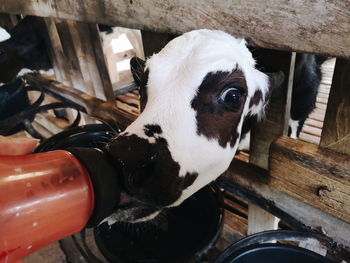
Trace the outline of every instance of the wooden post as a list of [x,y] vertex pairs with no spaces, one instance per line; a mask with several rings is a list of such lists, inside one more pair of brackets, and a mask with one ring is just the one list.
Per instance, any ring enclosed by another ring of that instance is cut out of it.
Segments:
[[[95,61],[102,84],[103,93],[105,97],[106,101],[110,102],[111,103],[115,103],[115,98],[112,87],[108,71],[106,64],[100,37],[99,32],[97,25],[98,24],[88,24],[88,26],[90,33],[90,39],[92,47],[92,49],[94,53]],[[96,86],[95,89],[96,91]]]
[[65,58],[62,45],[57,30],[55,22],[55,19],[49,18],[44,18],[44,19],[46,26],[48,35],[48,39],[47,44],[46,46],[49,52],[50,57],[52,61],[55,74],[57,80],[71,86],[72,85],[71,80],[68,69],[69,65],[65,62]]
[[78,57],[75,48],[74,42],[71,34],[69,28],[68,22],[64,20],[57,20],[56,25],[57,31],[62,45],[65,61],[65,65],[69,65],[66,72],[70,75],[73,87],[82,91],[86,93],[86,88],[84,80],[82,75]]
[[81,28],[84,27],[85,23],[77,22],[70,20],[67,23],[74,45],[75,52],[78,62],[80,66],[80,70],[82,77],[84,81],[84,91],[91,95],[96,96],[93,83],[90,72],[89,67],[89,61],[87,57],[89,49],[87,48],[92,45],[85,39],[80,37],[82,35],[80,31],[84,31],[83,34],[89,34]]
[[350,155],[350,60],[347,59],[337,58],[333,78],[332,84],[327,107],[321,138],[320,146],[341,153]]
[[[271,98],[269,109],[264,123],[256,125],[252,131],[251,145],[250,150],[250,163],[251,163],[265,169],[268,169],[269,148],[272,141],[288,131],[288,126],[292,89],[295,60],[295,54],[294,52],[290,54],[284,53],[285,58],[275,62],[279,65],[275,68],[280,68],[285,72],[289,72],[289,76],[284,77],[289,81],[285,81],[284,92],[279,93],[279,96]],[[279,219],[258,206],[249,204],[248,211],[248,234],[252,234],[263,231],[277,229],[278,225]]]
[[269,230],[273,230],[278,228],[279,219],[265,210],[256,205],[249,203],[248,210],[248,226],[247,235],[251,235],[259,232]]

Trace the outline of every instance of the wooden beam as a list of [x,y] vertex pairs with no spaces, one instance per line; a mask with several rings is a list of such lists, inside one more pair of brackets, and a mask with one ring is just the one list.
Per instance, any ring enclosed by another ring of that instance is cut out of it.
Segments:
[[281,137],[271,145],[269,162],[270,176],[269,185],[302,201],[320,209],[340,219],[350,223],[350,155],[342,154],[319,148],[318,146],[310,143],[285,137]]
[[274,186],[270,185],[271,178],[266,170],[238,160],[233,160],[228,170],[219,178],[218,183],[227,190],[256,205],[263,208],[274,215],[278,217],[289,225],[296,229],[306,230],[311,229],[319,229],[337,242],[350,247],[350,224],[313,206],[303,202],[299,199],[293,197],[286,193],[276,190]]
[[206,0],[180,1],[164,0],[134,0],[130,1],[112,0],[87,0],[83,1],[69,0],[54,1],[50,0],[3,0],[0,4],[0,12],[16,14],[28,14],[47,17],[55,17],[86,22],[112,25],[166,33],[181,34],[190,30],[203,28],[223,30],[234,35],[247,38],[257,45],[263,47],[276,49],[291,50],[302,52],[323,53],[335,56],[350,56],[350,29],[349,25],[350,17],[350,2],[346,0],[312,1],[284,0],[277,1],[273,0],[262,1],[248,0],[244,1]]
[[331,150],[350,155],[350,60],[337,58],[336,64],[327,108],[321,137],[320,146]]

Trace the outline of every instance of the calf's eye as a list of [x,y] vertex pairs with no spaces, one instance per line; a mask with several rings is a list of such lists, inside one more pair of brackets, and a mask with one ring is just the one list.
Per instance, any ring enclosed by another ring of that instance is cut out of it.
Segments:
[[220,95],[220,101],[227,107],[231,110],[235,111],[239,109],[241,106],[243,99],[243,92],[242,88],[238,87],[229,87],[225,89],[224,89]]

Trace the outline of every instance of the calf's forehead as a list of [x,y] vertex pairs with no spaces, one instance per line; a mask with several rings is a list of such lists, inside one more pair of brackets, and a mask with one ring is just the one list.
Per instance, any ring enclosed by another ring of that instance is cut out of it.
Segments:
[[[146,66],[149,70],[148,87],[149,95],[157,95],[160,90],[175,89],[183,95],[194,96],[197,89],[207,74],[211,72],[231,72],[236,69],[241,70],[246,78],[254,74],[255,66],[255,62],[243,39],[238,39],[221,31],[205,30],[197,30],[186,33],[169,42],[165,48],[147,60]],[[254,83],[247,81],[248,87],[254,94],[255,87]]]

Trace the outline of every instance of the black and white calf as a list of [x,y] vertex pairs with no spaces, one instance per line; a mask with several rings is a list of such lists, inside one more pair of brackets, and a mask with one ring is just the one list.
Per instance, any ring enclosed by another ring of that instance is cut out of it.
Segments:
[[177,206],[188,197],[215,179],[227,169],[235,154],[240,140],[242,124],[245,117],[249,115],[262,115],[269,90],[269,77],[256,69],[254,60],[243,39],[238,39],[221,31],[197,30],[185,34],[172,40],[164,49],[147,60],[144,69],[142,62],[133,64],[134,76],[141,85],[141,91],[143,112],[127,129],[106,146],[106,151],[118,166],[123,168],[123,183],[125,192],[130,196],[123,206],[108,218],[108,222],[121,221],[143,221],[154,217],[167,207]]
[[42,70],[46,71],[51,69],[52,65],[48,56],[43,36],[39,32],[37,26],[38,21],[36,17],[27,16],[22,20],[12,29],[8,33],[2,27],[0,31],[2,41],[0,43],[0,83],[6,83],[12,81],[18,76],[33,70],[37,71]]
[[322,63],[328,58],[326,57],[313,55],[311,54],[297,54],[296,58],[295,71],[293,81],[292,97],[290,117],[289,126],[289,136],[293,138],[298,138],[303,126],[305,121],[311,113],[314,110],[318,91],[321,81],[322,77],[321,68]]

